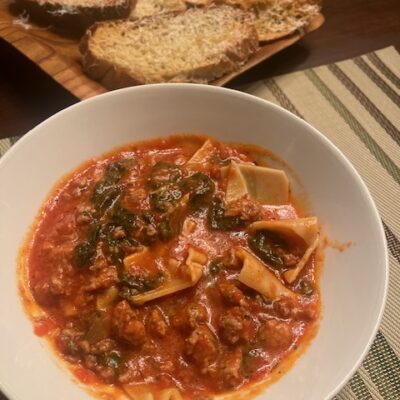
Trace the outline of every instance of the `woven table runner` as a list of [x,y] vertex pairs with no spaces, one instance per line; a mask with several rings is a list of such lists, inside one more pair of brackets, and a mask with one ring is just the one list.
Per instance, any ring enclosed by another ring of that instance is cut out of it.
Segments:
[[[380,212],[389,248],[390,272],[389,290],[386,308],[380,328],[366,359],[347,385],[334,399],[339,400],[400,400],[400,241],[400,56],[393,47],[384,49],[349,60],[277,77],[245,86],[241,90],[275,103],[304,119],[323,133],[343,152],[359,172],[370,191]],[[0,156],[4,154],[18,138],[0,140]]]

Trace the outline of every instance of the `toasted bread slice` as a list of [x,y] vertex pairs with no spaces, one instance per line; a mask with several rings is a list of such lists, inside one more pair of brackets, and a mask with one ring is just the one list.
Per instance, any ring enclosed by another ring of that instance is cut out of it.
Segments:
[[250,7],[255,15],[255,24],[260,42],[265,42],[278,39],[293,33],[297,30],[304,28],[309,22],[311,18],[320,12],[320,1],[316,0],[258,0]]
[[128,17],[131,9],[131,0],[15,0],[15,5],[20,9],[26,10],[33,19],[45,24],[52,24],[56,29],[66,30],[73,34],[80,35],[91,25],[95,22],[104,20],[124,18]]
[[[207,6],[214,2],[215,1],[211,0],[185,0],[188,5],[193,6]],[[215,2],[215,3],[219,3],[217,2]]]
[[247,13],[239,9],[224,5],[205,8],[192,8],[180,14],[162,14],[137,20],[115,21],[98,23],[91,27],[81,41],[80,49],[83,56],[83,67],[87,74],[100,81],[106,88],[116,88],[138,84],[165,82],[190,82],[207,83],[236,69],[248,59],[250,55],[258,49],[258,40],[251,13]]
[[187,6],[184,0],[137,0],[136,4],[131,11],[130,18],[140,18],[149,16],[156,15],[168,12],[182,12],[186,10]]
[[225,4],[242,8],[244,10],[248,10],[250,9],[256,4],[257,0],[217,0],[217,3],[220,4]]

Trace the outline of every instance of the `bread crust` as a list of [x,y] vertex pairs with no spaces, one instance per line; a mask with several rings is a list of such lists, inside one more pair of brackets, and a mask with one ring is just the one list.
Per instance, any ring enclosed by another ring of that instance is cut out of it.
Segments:
[[114,65],[104,60],[98,58],[93,52],[90,45],[91,38],[95,35],[96,30],[105,24],[112,24],[125,23],[122,21],[96,23],[87,30],[86,34],[82,37],[79,48],[82,55],[82,63],[84,72],[94,79],[98,80],[104,86],[108,89],[115,89],[128,86],[150,83],[175,82],[209,83],[218,78],[230,72],[237,70],[240,66],[246,62],[250,55],[257,51],[259,47],[259,43],[257,33],[253,24],[249,24],[247,32],[242,41],[233,48],[227,50],[220,58],[217,63],[212,63],[200,66],[190,71],[184,71],[168,80],[159,80],[149,79],[144,76],[135,76],[128,70]]
[[82,55],[82,66],[85,73],[102,84],[102,85],[108,89],[116,89],[124,87],[140,85],[140,84],[145,83],[136,77],[131,76],[128,71],[121,68],[118,68],[104,60],[98,59],[91,50],[89,43],[91,38],[95,33],[97,29],[101,26],[101,22],[92,25],[81,39],[79,46],[79,49]]
[[85,32],[87,28],[97,21],[101,21],[114,19],[127,18],[136,0],[123,0],[109,1],[106,5],[102,6],[97,5],[95,0],[92,6],[79,4],[79,0],[76,1],[77,5],[71,6],[64,5],[62,0],[56,1],[44,1],[40,2],[37,0],[15,0],[15,7],[20,10],[26,10],[31,18],[40,23],[53,25],[56,30],[65,31],[70,34],[80,36]]

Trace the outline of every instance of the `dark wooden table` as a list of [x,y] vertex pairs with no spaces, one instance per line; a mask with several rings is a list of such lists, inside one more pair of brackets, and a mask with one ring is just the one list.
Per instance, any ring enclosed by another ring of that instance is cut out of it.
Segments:
[[[400,49],[400,0],[324,0],[324,14],[327,21],[322,28],[306,37],[299,43],[273,57],[230,83],[230,87],[237,88],[242,84],[257,80],[348,58],[391,45]],[[24,134],[33,127],[56,112],[74,103],[79,100],[54,81],[27,59],[0,38],[0,138]]]

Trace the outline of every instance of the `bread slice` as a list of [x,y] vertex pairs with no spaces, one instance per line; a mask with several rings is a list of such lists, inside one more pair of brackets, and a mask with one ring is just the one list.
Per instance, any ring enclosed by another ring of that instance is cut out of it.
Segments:
[[168,12],[182,12],[186,10],[187,6],[184,0],[137,0],[136,4],[133,8],[129,17],[134,19],[149,16],[156,15]]
[[297,30],[304,28],[309,22],[311,18],[320,12],[320,1],[314,0],[259,0],[250,7],[255,16],[255,24],[260,42],[265,42],[278,39],[293,33]]
[[[212,0],[185,0],[188,5],[193,6],[207,6],[215,2]],[[214,3],[218,3],[217,1]]]
[[44,24],[51,24],[57,29],[66,30],[70,33],[80,35],[91,25],[95,22],[104,20],[124,18],[128,17],[131,9],[131,0],[15,0],[15,6],[21,10],[26,10],[33,19]]
[[258,39],[251,14],[229,6],[224,5],[205,8],[192,8],[180,14],[163,14],[136,20],[114,21],[98,23],[91,27],[81,41],[80,49],[83,56],[83,67],[87,74],[98,80],[107,88],[116,88],[138,84],[165,82],[188,82],[207,83],[236,69],[248,59],[250,55],[258,49]]

